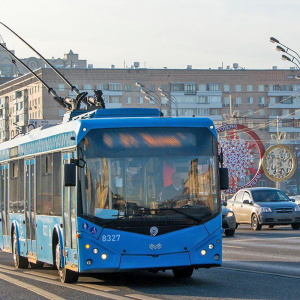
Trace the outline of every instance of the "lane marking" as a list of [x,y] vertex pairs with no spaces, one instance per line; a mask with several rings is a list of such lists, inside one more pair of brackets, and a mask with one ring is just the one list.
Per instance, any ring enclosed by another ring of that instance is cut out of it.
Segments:
[[5,274],[0,273],[0,277],[1,279],[11,283],[20,287],[28,290],[34,293],[42,296],[48,299],[53,300],[67,300],[52,293],[48,292],[44,290],[29,284],[23,282],[13,278],[9,276],[3,275]]
[[102,291],[109,292],[111,292],[120,291],[117,289],[104,286],[98,285],[98,283],[92,283],[94,284],[88,283],[78,283],[75,285],[80,286],[91,288]]
[[[270,241],[270,240],[272,241],[286,239],[300,239],[300,237],[291,237],[273,238],[271,237],[266,239],[265,237],[263,238],[251,238],[247,239],[233,240],[230,242],[243,242],[260,241]],[[223,244],[224,246],[224,243]]]
[[79,286],[76,284],[65,284],[59,281],[55,281],[50,279],[42,278],[37,277],[32,275],[22,273],[22,272],[8,270],[4,269],[5,270],[0,270],[0,273],[7,273],[11,275],[17,276],[42,282],[66,288],[67,289],[71,289],[82,292],[106,298],[116,300],[131,300],[131,298],[126,297],[107,293],[103,291],[99,291],[95,289],[86,288],[86,287]]
[[57,276],[48,274],[46,274],[38,272],[32,272],[27,271],[23,272],[23,273],[37,276],[45,278],[54,280],[58,281],[59,279],[58,274]]
[[139,294],[129,294],[131,295],[127,295],[125,296],[140,300],[162,300],[158,298],[155,298]]
[[259,271],[249,270],[245,269],[241,269],[226,267],[220,267],[216,269],[219,269],[235,271],[245,272],[257,274],[268,275],[282,277],[292,278],[296,279],[300,279],[300,276],[292,275],[288,275],[276,273],[267,272]]

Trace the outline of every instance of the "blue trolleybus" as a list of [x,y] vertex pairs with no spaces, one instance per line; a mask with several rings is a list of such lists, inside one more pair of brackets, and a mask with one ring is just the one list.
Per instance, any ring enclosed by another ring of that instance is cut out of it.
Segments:
[[4,252],[12,252],[16,268],[42,267],[44,263],[57,266],[61,282],[76,282],[80,274],[137,270],[162,271],[171,269],[176,277],[190,277],[194,269],[220,266],[222,262],[222,243],[220,185],[223,171],[219,167],[219,160],[216,130],[212,121],[206,118],[179,118],[161,117],[158,109],[96,109],[90,112],[76,116],[68,122],[48,128],[36,129],[25,135],[0,144],[0,165],[1,169],[0,186],[0,246]]

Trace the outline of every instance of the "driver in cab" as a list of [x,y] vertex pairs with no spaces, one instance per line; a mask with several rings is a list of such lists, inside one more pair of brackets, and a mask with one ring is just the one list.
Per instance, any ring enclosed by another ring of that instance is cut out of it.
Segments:
[[161,201],[171,200],[172,199],[177,196],[181,195],[184,189],[183,185],[182,184],[182,177],[179,173],[175,172],[172,175],[172,184],[168,186],[164,187],[161,193]]

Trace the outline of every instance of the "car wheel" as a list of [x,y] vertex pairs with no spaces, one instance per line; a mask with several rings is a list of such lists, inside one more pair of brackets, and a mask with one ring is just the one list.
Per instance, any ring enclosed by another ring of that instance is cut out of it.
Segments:
[[226,236],[233,236],[235,232],[235,229],[225,229],[224,233],[225,233]]
[[237,222],[236,225],[235,229],[237,229],[239,224]]
[[273,227],[274,229],[274,225],[269,225],[268,227],[272,229]]
[[258,218],[256,214],[253,214],[251,218],[251,225],[252,229],[256,231],[261,230],[262,226],[263,225],[259,224],[259,222]]
[[299,229],[300,227],[300,223],[293,223],[295,224],[291,224],[292,228],[295,230]]

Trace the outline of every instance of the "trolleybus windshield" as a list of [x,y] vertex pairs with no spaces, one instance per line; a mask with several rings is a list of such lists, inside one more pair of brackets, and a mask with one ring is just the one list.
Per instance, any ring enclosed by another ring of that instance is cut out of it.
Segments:
[[217,143],[215,137],[207,128],[119,128],[117,129],[99,129],[91,130],[81,142],[78,149],[80,158],[85,161],[85,166],[81,168],[79,177],[80,183],[82,215],[106,224],[130,222],[156,220],[154,221],[187,223],[204,222],[213,217],[220,212],[218,189]]

